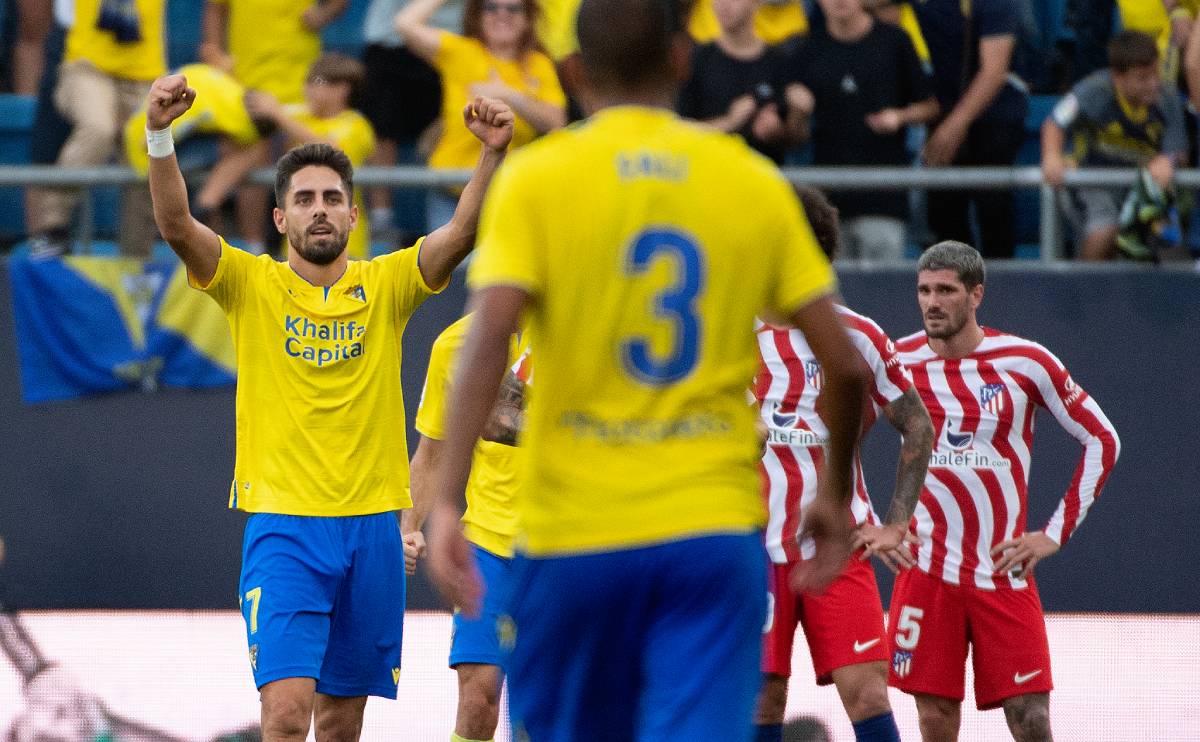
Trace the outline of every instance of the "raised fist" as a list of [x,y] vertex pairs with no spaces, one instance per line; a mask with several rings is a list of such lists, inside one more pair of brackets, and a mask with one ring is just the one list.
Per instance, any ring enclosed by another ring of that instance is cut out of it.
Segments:
[[464,108],[463,114],[465,124],[472,134],[491,150],[502,152],[506,150],[513,136],[515,117],[509,106],[500,100],[478,96]]
[[147,128],[151,130],[160,130],[166,128],[190,108],[196,97],[196,91],[188,86],[186,77],[180,73],[161,77],[154,81],[147,99]]

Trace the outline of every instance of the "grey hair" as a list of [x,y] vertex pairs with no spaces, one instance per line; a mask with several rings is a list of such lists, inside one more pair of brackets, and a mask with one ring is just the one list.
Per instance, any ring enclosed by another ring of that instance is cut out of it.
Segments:
[[951,270],[955,272],[959,280],[969,289],[984,283],[985,279],[984,261],[978,250],[962,242],[951,240],[946,240],[929,247],[919,257],[917,265],[918,272],[925,271]]

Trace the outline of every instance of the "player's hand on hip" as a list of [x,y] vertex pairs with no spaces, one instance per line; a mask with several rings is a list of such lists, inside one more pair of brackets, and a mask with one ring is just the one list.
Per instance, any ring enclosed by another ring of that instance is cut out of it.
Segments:
[[895,575],[902,569],[910,568],[916,564],[909,545],[919,543],[919,538],[909,530],[906,524],[893,524],[880,527],[869,523],[864,523],[855,529],[852,546],[854,550],[862,549],[863,553],[860,558],[863,562],[875,555]]
[[402,535],[403,548],[406,574],[410,576],[415,573],[418,560],[426,556],[427,548],[423,533],[420,531],[413,531]]
[[196,97],[196,91],[188,86],[186,77],[180,73],[161,77],[154,81],[147,99],[147,128],[151,130],[165,129],[191,107]]
[[514,128],[515,116],[510,107],[500,100],[481,96],[476,98],[464,108],[463,115],[466,126],[488,149],[499,152],[505,151],[512,140]]
[[432,583],[450,603],[469,618],[477,618],[480,614],[483,592],[482,581],[468,544],[461,530],[458,511],[453,505],[441,503],[434,507],[428,520],[429,536],[429,560],[428,567]]
[[1061,547],[1042,531],[1033,531],[1000,543],[993,547],[990,552],[993,557],[1003,554],[1002,558],[995,564],[995,573],[1000,574],[1011,571],[1017,572],[1019,576],[1029,576],[1038,562],[1058,552]]
[[813,558],[800,562],[791,574],[790,585],[795,592],[819,593],[841,574],[851,554],[852,536],[848,513],[845,507],[837,504],[832,498],[820,496],[806,510],[798,538],[802,540],[812,538],[816,546],[816,552]]

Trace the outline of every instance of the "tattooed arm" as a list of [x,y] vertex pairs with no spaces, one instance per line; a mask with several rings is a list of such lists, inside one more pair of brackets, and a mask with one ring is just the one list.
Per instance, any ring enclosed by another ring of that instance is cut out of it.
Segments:
[[924,483],[934,439],[934,430],[928,414],[916,391],[910,388],[883,409],[889,421],[902,437],[895,487],[883,528],[865,524],[860,528],[856,546],[865,546],[864,560],[873,554],[894,572],[900,567],[911,567],[914,563],[911,553],[906,544],[917,540],[907,530]]
[[481,436],[483,440],[514,446],[518,445],[518,438],[524,424],[525,402],[524,403],[525,385],[511,370],[506,373],[501,383],[498,396]]

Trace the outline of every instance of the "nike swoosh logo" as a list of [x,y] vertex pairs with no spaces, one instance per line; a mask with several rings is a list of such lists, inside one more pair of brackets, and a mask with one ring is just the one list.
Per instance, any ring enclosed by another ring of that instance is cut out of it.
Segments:
[[1014,683],[1019,685],[1027,682],[1042,673],[1041,669],[1026,674],[1016,673],[1013,678]]
[[861,653],[879,643],[881,641],[878,637],[865,642],[855,641],[853,648],[855,653]]

